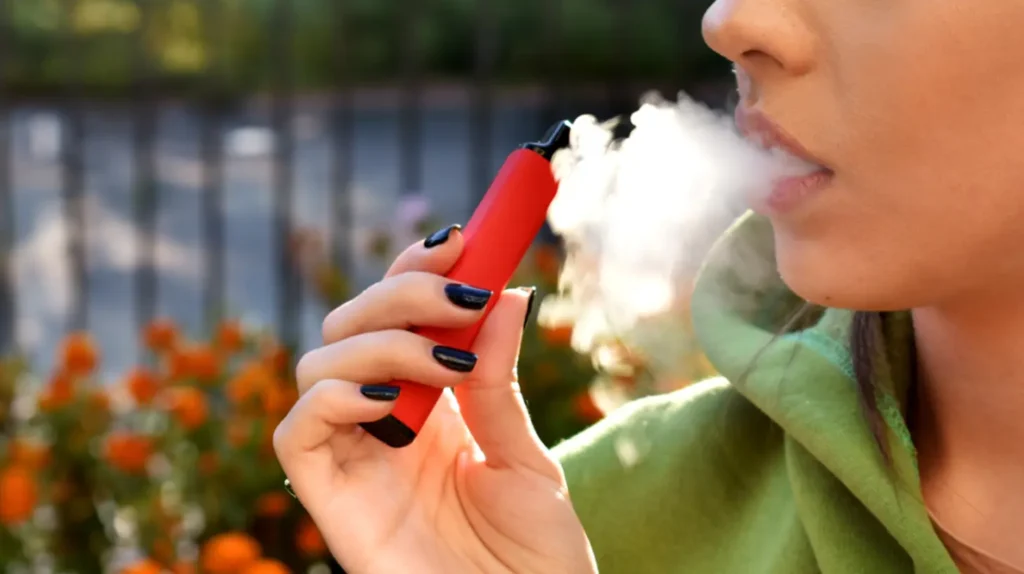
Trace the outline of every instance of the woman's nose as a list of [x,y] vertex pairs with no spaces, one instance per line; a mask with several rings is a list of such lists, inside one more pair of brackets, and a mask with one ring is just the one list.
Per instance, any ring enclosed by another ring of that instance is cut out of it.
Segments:
[[735,63],[751,76],[755,82],[767,79],[767,75],[803,75],[813,67],[815,51],[813,33],[800,16],[800,6],[805,0],[716,0],[704,15],[702,28],[705,41],[716,52]]

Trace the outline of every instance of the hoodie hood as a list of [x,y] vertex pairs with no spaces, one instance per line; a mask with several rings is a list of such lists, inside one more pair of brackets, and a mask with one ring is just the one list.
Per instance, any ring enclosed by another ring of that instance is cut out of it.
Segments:
[[909,313],[886,313],[876,335],[884,342],[875,361],[876,400],[885,421],[890,460],[886,462],[865,418],[858,392],[848,340],[854,313],[848,310],[812,308],[787,288],[776,271],[773,229],[767,218],[747,213],[726,232],[709,254],[692,296],[692,312],[696,333],[709,360],[734,388],[774,421],[820,465],[819,471],[830,473],[875,516],[913,559],[918,572],[952,572],[947,552],[937,537],[922,498],[913,443],[905,421],[906,407],[914,376],[913,334]]

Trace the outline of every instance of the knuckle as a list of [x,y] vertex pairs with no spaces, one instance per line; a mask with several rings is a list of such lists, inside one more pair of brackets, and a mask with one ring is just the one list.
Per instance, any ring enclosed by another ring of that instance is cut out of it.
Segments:
[[402,350],[408,346],[407,339],[412,334],[406,331],[396,329],[377,332],[369,336],[368,344],[373,350],[369,355],[378,363],[384,376],[394,376],[401,368],[405,361],[406,354]]
[[394,306],[406,319],[406,323],[414,323],[418,321],[437,322],[448,325],[476,320],[478,313],[474,311],[460,308],[450,302],[445,295],[445,287],[450,281],[443,276],[424,272],[409,272],[402,280],[400,287],[401,294],[394,300]]
[[321,325],[321,336],[323,341],[329,341],[333,339],[333,334],[339,330],[341,319],[340,314],[344,305],[342,305],[329,312],[324,319]]
[[330,311],[324,319],[321,326],[321,334],[324,342],[330,342],[340,339],[347,333],[359,332],[358,325],[352,324],[358,320],[359,314],[352,309],[368,296],[372,296],[379,288],[380,283],[375,283],[367,288],[360,294]]
[[425,281],[425,273],[414,271],[410,271],[396,276],[389,281],[392,288],[391,293],[394,302],[402,311],[407,313],[410,310],[416,308],[411,304],[416,301]]
[[314,382],[313,379],[315,375],[313,367],[315,361],[314,350],[304,354],[297,363],[295,369],[295,374],[297,383],[300,389],[307,388]]
[[285,464],[289,454],[288,441],[287,419],[278,424],[273,433],[272,438],[272,445],[279,462],[283,465]]

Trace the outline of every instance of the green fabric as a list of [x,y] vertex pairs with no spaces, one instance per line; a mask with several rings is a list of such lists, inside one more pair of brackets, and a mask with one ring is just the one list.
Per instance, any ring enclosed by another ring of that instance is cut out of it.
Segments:
[[912,572],[938,574],[958,572],[934,530],[921,498],[915,455],[903,410],[913,377],[912,333],[908,314],[888,314],[879,329],[887,344],[878,362],[879,406],[886,420],[891,464],[886,464],[861,411],[846,340],[853,313],[834,309],[813,312],[797,332],[777,336],[804,305],[776,277],[771,227],[765,219],[748,214],[718,242],[701,273],[693,299],[693,314],[699,340],[721,376],[668,395],[637,400],[554,450],[565,468],[573,502],[592,541],[602,574],[679,573],[799,574],[806,572],[883,574]]

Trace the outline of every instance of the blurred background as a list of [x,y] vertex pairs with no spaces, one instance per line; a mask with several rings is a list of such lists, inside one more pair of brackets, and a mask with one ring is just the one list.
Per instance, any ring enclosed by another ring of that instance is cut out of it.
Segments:
[[[728,64],[702,45],[699,21],[710,0],[0,0],[0,427],[0,568],[7,572],[295,572],[332,567],[315,527],[281,487],[283,477],[269,447],[269,435],[294,399],[290,373],[296,354],[317,344],[323,314],[379,277],[395,253],[444,224],[465,222],[509,152],[522,142],[538,139],[554,121],[589,113],[603,119],[635,111],[641,95],[653,89],[672,99],[679,90],[713,106],[724,106],[733,86]],[[678,387],[711,372],[696,350],[673,349],[666,360],[623,345],[619,370],[601,372],[569,347],[573,326],[547,322],[529,327],[520,370],[529,406],[542,438],[551,445],[600,419],[618,401]],[[561,253],[556,237],[543,232],[514,283],[539,286],[542,297],[556,292]],[[665,318],[661,333],[687,329],[685,311]]]

